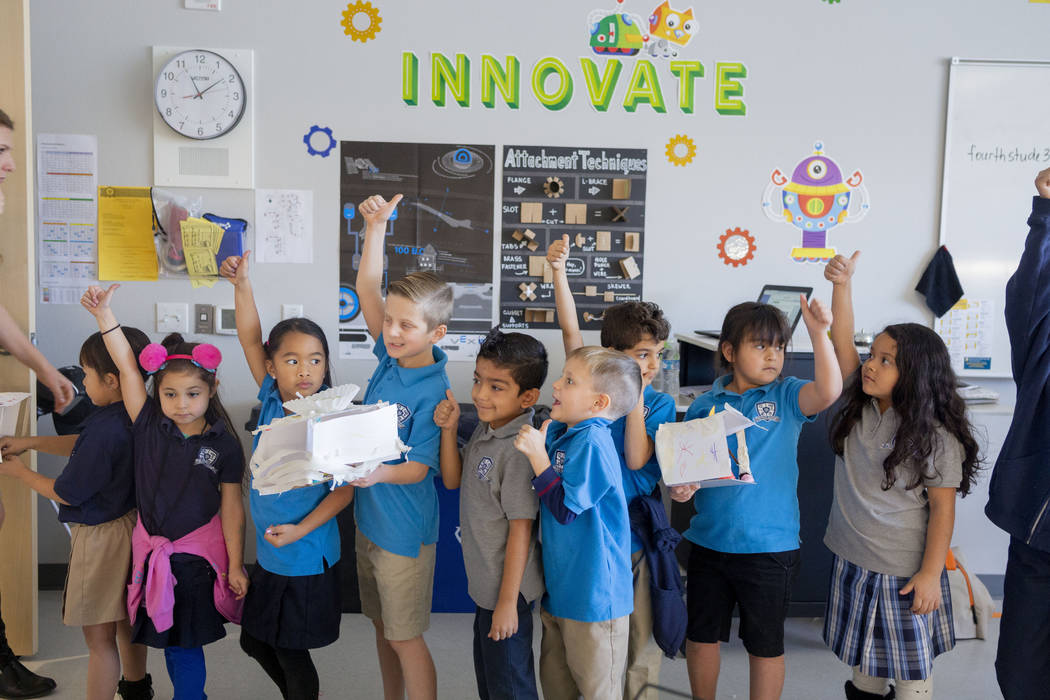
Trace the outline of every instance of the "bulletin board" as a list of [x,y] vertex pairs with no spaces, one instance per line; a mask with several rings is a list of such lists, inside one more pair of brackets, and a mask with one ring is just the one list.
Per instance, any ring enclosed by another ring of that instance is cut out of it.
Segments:
[[557,328],[552,271],[545,258],[548,245],[568,234],[571,247],[566,269],[581,329],[600,329],[605,308],[619,302],[642,299],[646,172],[648,166],[646,149],[505,146],[503,154],[503,194],[500,281],[500,322],[504,328]]
[[1050,108],[1050,62],[952,59],[950,68],[939,241],[951,252],[964,292],[964,300],[934,324],[950,348],[956,373],[970,377],[1010,378],[1010,345],[1004,322],[1005,287],[1021,256],[1028,228],[1025,224],[1037,172],[1050,165],[1050,137],[1045,116]]

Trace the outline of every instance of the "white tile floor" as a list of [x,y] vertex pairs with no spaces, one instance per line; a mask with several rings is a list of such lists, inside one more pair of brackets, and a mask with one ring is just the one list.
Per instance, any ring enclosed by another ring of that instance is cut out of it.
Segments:
[[[313,654],[321,676],[323,698],[383,698],[371,625],[362,615],[343,615],[340,641]],[[844,698],[842,687],[849,671],[828,651],[821,638],[822,620],[814,618],[791,618],[786,626],[787,674],[784,700],[830,700]],[[58,699],[82,698],[87,656],[80,631],[60,625],[60,593],[47,591],[40,594],[40,652],[33,657],[22,659],[29,668],[55,678],[59,687],[50,697]],[[426,637],[438,669],[439,697],[459,699],[477,698],[472,665],[472,614],[435,614]],[[935,670],[935,697],[968,700],[992,700],[1001,698],[994,675],[995,638],[985,641],[961,640],[953,651],[939,658]],[[242,699],[261,700],[280,697],[275,687],[254,662],[243,654],[238,645],[236,627],[230,626],[230,636],[206,648],[209,671],[207,691],[212,700]],[[747,699],[747,663],[742,644],[735,638],[724,648],[718,700]],[[684,660],[664,660],[660,684],[683,694],[661,693],[661,700],[688,696],[688,679]],[[161,653],[150,651],[149,665],[159,700],[171,699],[171,691]],[[992,634],[998,635],[998,622],[993,623]]]

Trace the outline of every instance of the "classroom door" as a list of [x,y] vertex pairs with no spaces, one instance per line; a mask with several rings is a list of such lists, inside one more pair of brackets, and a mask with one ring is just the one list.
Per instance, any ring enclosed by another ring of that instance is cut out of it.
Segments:
[[[2,302],[21,329],[31,334],[35,329],[35,273],[33,185],[34,180],[33,135],[30,117],[30,89],[29,0],[0,0],[0,106],[15,123],[14,155],[17,168],[4,183],[5,206],[0,218],[0,284],[2,288]],[[9,641],[16,654],[34,654],[37,649],[37,522],[35,494],[16,480],[0,476],[0,493],[6,514],[0,533],[0,598]],[[19,434],[35,433],[35,379],[30,371],[8,354],[0,356],[0,391],[31,392],[31,400],[22,403]],[[26,462],[35,470],[35,456]]]

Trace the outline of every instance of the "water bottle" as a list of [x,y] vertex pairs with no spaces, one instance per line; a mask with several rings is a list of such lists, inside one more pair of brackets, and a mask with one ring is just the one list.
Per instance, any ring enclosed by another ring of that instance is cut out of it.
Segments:
[[680,362],[677,344],[670,341],[665,341],[661,371],[662,377],[661,390],[669,395],[677,402],[679,397],[680,385]]

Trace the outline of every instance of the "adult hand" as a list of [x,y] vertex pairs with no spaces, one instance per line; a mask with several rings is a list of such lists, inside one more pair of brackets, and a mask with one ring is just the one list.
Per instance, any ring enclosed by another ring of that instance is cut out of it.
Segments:
[[[1045,198],[1050,198],[1050,168],[1041,171],[1036,177],[1035,184],[1040,197]],[[0,202],[0,209],[2,209],[2,202]]]

